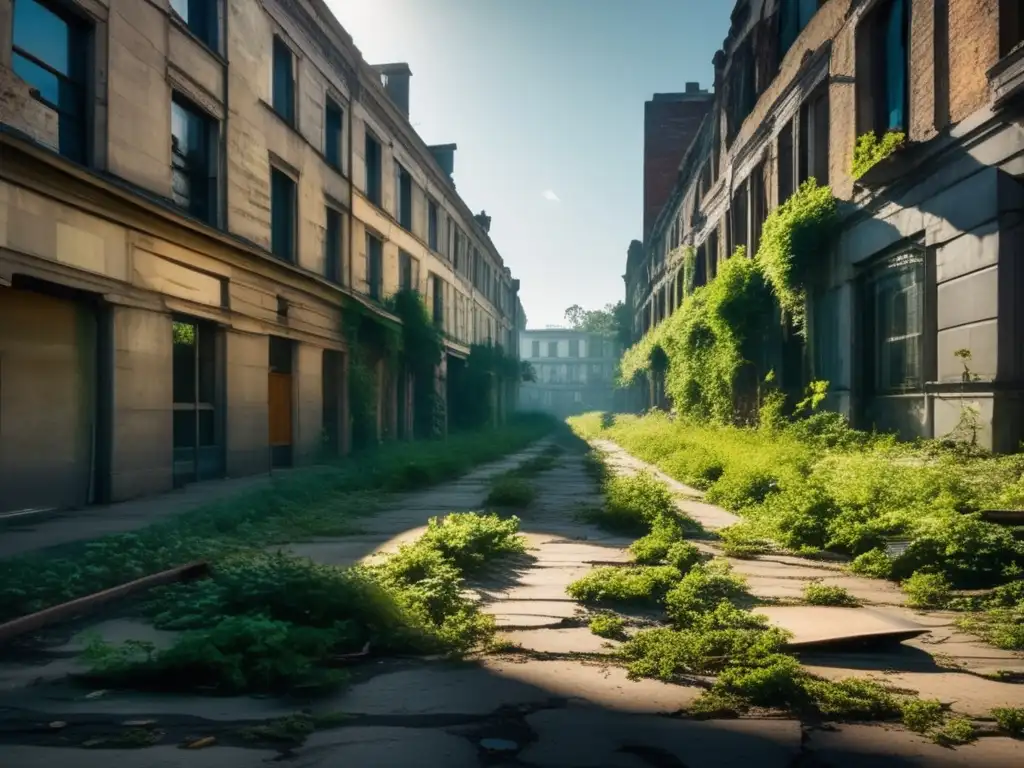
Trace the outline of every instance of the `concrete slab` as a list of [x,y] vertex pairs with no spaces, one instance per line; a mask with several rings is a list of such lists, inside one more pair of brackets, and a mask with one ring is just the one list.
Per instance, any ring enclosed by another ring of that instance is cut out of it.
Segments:
[[1024,764],[1024,742],[998,737],[980,739],[973,744],[952,749],[939,746],[915,734],[893,727],[877,725],[844,725],[832,730],[815,730],[810,733],[804,751],[808,758],[806,765],[820,765],[832,768],[861,768],[866,765],[882,768],[908,768],[914,766],[933,768],[1008,768]]
[[[605,768],[613,755],[640,756],[640,765],[681,766],[688,768],[717,768],[721,766],[756,766],[760,768],[787,768],[800,752],[801,729],[796,721],[744,720],[699,722],[644,716],[626,716],[594,709],[571,708],[538,712],[527,717],[527,722],[537,735],[537,741],[519,754],[519,759],[525,764],[541,767]],[[619,766],[638,763],[620,762]]]
[[632,681],[627,678],[625,670],[617,666],[595,662],[486,659],[481,665],[494,676],[503,680],[511,680],[544,691],[549,696],[586,702],[591,705],[619,712],[655,714],[676,712],[692,703],[702,692],[697,688],[670,684],[648,679]]
[[484,612],[494,615],[499,627],[534,627],[558,625],[563,619],[569,619],[581,614],[583,610],[579,604],[569,598],[556,600],[501,600],[483,606]]
[[568,654],[573,653],[611,653],[613,649],[622,644],[594,635],[586,626],[576,628],[523,630],[506,631],[499,634],[499,639],[516,644],[524,649],[544,653]]
[[928,628],[920,626],[900,617],[882,613],[868,608],[851,608],[812,606],[764,606],[756,608],[756,612],[767,616],[772,624],[794,634],[789,647],[796,648],[818,647],[846,642],[888,639],[895,641],[915,637],[928,632]]
[[480,765],[476,748],[469,740],[437,730],[396,727],[351,727],[313,734],[286,764],[300,768],[338,768],[342,766],[357,766],[361,768],[476,768]]
[[5,745],[0,756],[3,766],[13,768],[52,768],[72,765],[76,768],[108,768],[115,765],[119,768],[253,768],[271,762],[278,756],[277,752],[230,747],[214,747],[197,750],[184,750],[174,746],[161,746],[138,750],[120,749],[86,749]]

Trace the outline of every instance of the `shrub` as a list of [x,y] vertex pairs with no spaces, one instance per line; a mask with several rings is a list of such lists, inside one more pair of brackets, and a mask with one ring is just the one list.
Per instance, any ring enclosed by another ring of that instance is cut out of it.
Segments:
[[964,717],[953,717],[944,722],[942,726],[935,730],[932,736],[936,743],[946,746],[951,746],[967,744],[975,740],[976,732],[972,721]]
[[992,710],[992,715],[995,719],[1000,729],[1012,737],[1017,738],[1024,737],[1024,708],[997,708]]
[[804,589],[804,599],[809,605],[830,606],[858,606],[860,602],[843,587],[812,582],[806,585]]
[[471,573],[489,559],[501,555],[525,552],[525,541],[518,535],[519,519],[514,516],[505,520],[497,515],[468,512],[450,514],[440,518],[436,517],[429,520],[427,530],[416,545],[436,549],[456,567],[465,573]]
[[683,541],[675,541],[668,549],[664,557],[664,562],[668,565],[678,569],[680,573],[685,574],[694,568],[701,560],[701,555],[700,551],[696,546],[689,542]]
[[652,474],[648,472],[640,472],[630,476],[620,476],[609,478],[604,485],[605,503],[605,517],[610,526],[626,531],[646,531],[659,522],[676,515],[674,502],[668,488]]
[[996,608],[962,617],[957,623],[959,628],[978,635],[996,647],[1007,650],[1024,650],[1024,604],[1013,608]]
[[595,635],[609,639],[621,640],[626,638],[625,625],[625,621],[622,617],[609,613],[601,613],[592,617],[589,623],[589,629]]
[[857,556],[849,566],[852,572],[877,578],[889,578],[892,572],[892,561],[885,551],[880,549],[872,549]]
[[851,175],[854,179],[858,179],[879,162],[883,160],[897,150],[905,143],[906,137],[905,133],[898,131],[891,131],[885,132],[880,139],[874,131],[858,136],[855,144],[851,169]]
[[509,507],[524,508],[530,505],[536,497],[537,490],[532,483],[520,477],[504,475],[498,477],[492,482],[490,490],[484,502],[485,507]]
[[573,598],[587,604],[610,603],[656,603],[661,601],[672,585],[680,579],[681,575],[678,570],[670,566],[646,566],[624,567],[606,566],[593,569],[567,587],[567,593]]
[[676,626],[685,627],[693,624],[699,620],[699,616],[715,609],[722,600],[733,601],[746,596],[745,582],[739,577],[731,573],[729,567],[722,562],[695,566],[677,582],[665,596],[666,612]]
[[918,733],[926,734],[934,728],[941,724],[944,718],[944,710],[941,703],[937,700],[913,699],[907,699],[901,703],[901,712],[904,725],[909,729]]
[[941,608],[947,605],[951,597],[951,588],[948,580],[942,574],[917,572],[901,584],[902,588],[908,597],[908,604],[913,607],[920,608]]

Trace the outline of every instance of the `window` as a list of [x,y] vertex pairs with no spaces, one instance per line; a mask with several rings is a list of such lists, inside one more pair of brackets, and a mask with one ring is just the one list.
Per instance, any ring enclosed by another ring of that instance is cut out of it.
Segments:
[[569,342],[569,357],[574,358],[578,358],[580,355],[580,343],[578,339],[571,339]]
[[368,295],[378,301],[382,295],[382,271],[383,245],[381,240],[370,234],[366,235],[366,252],[367,256],[366,273]]
[[554,341],[552,342],[548,342],[547,351],[547,357],[556,358],[558,357],[557,350],[558,344]]
[[172,173],[172,198],[176,204],[195,217],[213,225],[217,219],[217,165],[215,148],[217,143],[217,129],[215,121],[183,99],[175,95],[171,103]]
[[920,389],[923,385],[923,370],[924,260],[922,251],[914,249],[888,259],[876,267],[868,276],[869,321],[871,325],[873,383],[875,392],[879,394]]
[[766,193],[765,172],[765,165],[763,161],[755,168],[750,177],[750,202],[751,210],[749,256],[754,257],[759,247],[764,222],[768,213],[768,206]]
[[365,190],[368,200],[380,208],[381,205],[382,175],[382,163],[381,144],[367,131],[365,143],[366,177],[366,185]]
[[419,290],[418,267],[418,261],[405,251],[399,251],[399,281],[401,290]]
[[297,207],[296,185],[294,180],[283,171],[271,167],[271,249],[275,256],[286,261],[293,262],[295,258]]
[[434,201],[429,199],[428,206],[428,247],[435,252],[438,251],[438,204]]
[[273,40],[272,63],[273,72],[272,87],[272,107],[289,125],[294,125],[295,100],[294,93],[293,55],[290,49],[279,36],[274,36]]
[[756,84],[756,66],[751,41],[749,37],[734,53],[728,78],[727,143],[731,143],[743,122],[753,109],[757,99]]
[[218,28],[217,3],[212,0],[171,0],[171,7],[175,15],[179,17],[191,33],[213,50],[217,50],[218,40]]
[[792,120],[783,126],[778,138],[778,205],[783,203],[794,193],[794,186],[793,182],[794,176],[793,127]]
[[57,113],[57,147],[60,154],[79,163],[87,162],[86,86],[88,75],[88,26],[75,16],[55,11],[33,0],[17,0],[14,5],[12,66],[15,73],[33,88],[32,96]]
[[731,251],[735,252],[739,247],[748,245],[748,223],[747,219],[748,203],[748,192],[749,180],[744,180],[737,189],[731,205],[731,226],[732,232]]
[[908,60],[908,0],[886,0],[877,5],[860,24],[857,31],[857,121],[858,135],[873,131],[879,134],[889,131],[905,131],[907,126]]
[[1001,0],[999,7],[1000,37],[1000,53],[1001,57],[1009,54],[1024,41],[1024,7],[1019,0]]
[[412,228],[412,177],[406,169],[396,162],[395,166],[396,182],[396,218],[401,226],[410,232]]
[[223,454],[217,447],[221,433],[219,422],[217,388],[217,330],[215,326],[188,318],[175,317],[172,322],[173,473],[176,484],[215,477],[223,473]]
[[719,259],[719,238],[717,228],[709,234],[707,242],[707,253],[708,273],[709,279],[713,279],[717,273],[717,266]]
[[535,340],[531,342],[531,357],[536,358],[540,358],[540,342]]
[[818,9],[819,0],[782,0],[779,12],[779,55],[781,59],[793,44],[802,30],[809,22]]
[[325,127],[324,154],[327,161],[331,166],[340,171],[342,167],[343,145],[343,111],[340,106],[329,98],[325,105]]
[[799,179],[801,183],[812,177],[816,179],[819,185],[827,185],[829,178],[829,103],[827,87],[822,86],[802,105],[800,112],[800,140]]
[[442,327],[444,322],[444,282],[438,275],[432,275],[433,313],[433,321],[438,327]]
[[342,251],[343,245],[342,216],[341,212],[331,207],[326,207],[325,250],[325,276],[330,280],[340,284],[342,280]]

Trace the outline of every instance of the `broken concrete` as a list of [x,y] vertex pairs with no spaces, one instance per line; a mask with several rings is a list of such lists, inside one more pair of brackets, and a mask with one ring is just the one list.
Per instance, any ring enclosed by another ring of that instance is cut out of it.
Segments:
[[757,613],[767,616],[771,624],[793,634],[788,646],[795,649],[816,648],[861,642],[886,640],[896,642],[919,636],[928,632],[927,628],[898,616],[890,615],[867,608],[805,606],[763,606],[756,609]]

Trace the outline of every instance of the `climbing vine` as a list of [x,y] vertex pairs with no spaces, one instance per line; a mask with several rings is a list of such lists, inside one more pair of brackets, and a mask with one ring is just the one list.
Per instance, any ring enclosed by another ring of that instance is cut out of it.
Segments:
[[433,321],[420,294],[412,290],[402,290],[390,297],[386,303],[387,308],[401,320],[402,324],[399,364],[413,378],[414,433],[419,438],[437,437],[444,431],[437,428],[443,424],[443,419],[439,419],[437,412],[444,407],[443,398],[438,394],[436,372],[443,355],[443,341],[441,333]]
[[898,131],[891,131],[884,133],[880,138],[873,130],[858,137],[855,144],[851,169],[851,174],[854,179],[859,179],[872,167],[902,147],[907,139],[905,133]]
[[620,384],[631,384],[643,373],[659,373],[665,376],[665,389],[679,412],[685,415],[727,423],[733,421],[737,391],[743,368],[748,366],[771,311],[771,297],[757,263],[746,257],[745,249],[741,248],[721,265],[717,277],[706,286],[695,289],[669,318],[651,330],[624,354],[620,366]]
[[493,422],[495,415],[494,407],[498,388],[509,382],[522,380],[527,372],[516,357],[506,354],[500,345],[479,344],[471,346],[469,355],[464,364],[449,365],[449,399],[451,403],[450,418],[453,426],[462,429],[478,428]]
[[693,293],[695,287],[696,277],[696,251],[691,247],[685,247],[682,257],[683,289],[683,297],[688,296]]
[[806,331],[806,284],[813,270],[822,264],[837,218],[836,201],[829,187],[820,185],[811,177],[796,192],[765,219],[756,261],[781,308],[802,336]]

